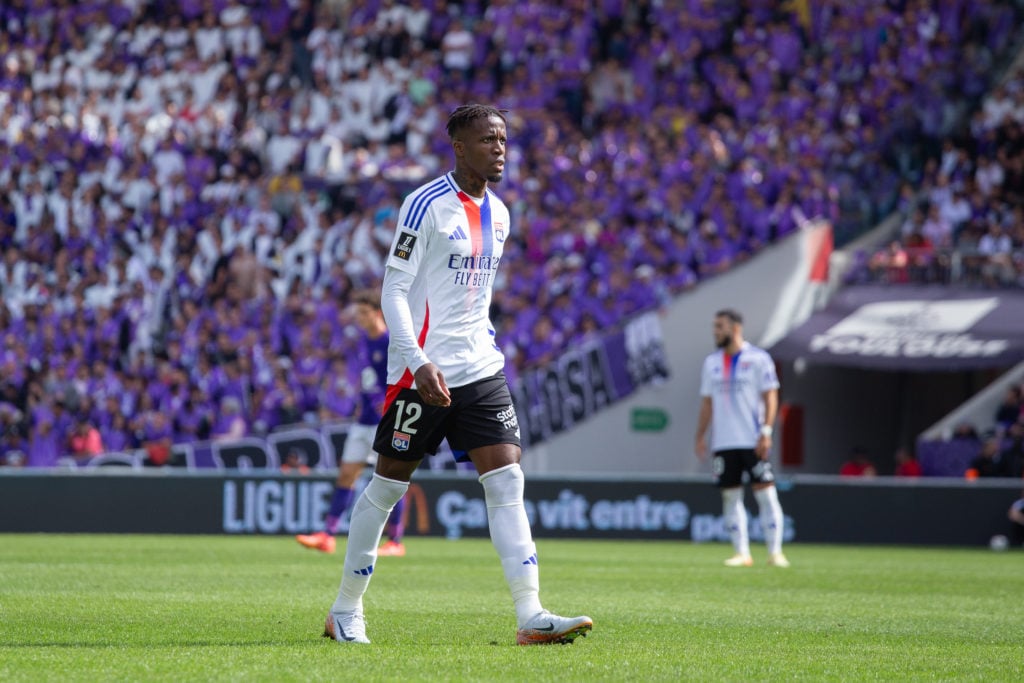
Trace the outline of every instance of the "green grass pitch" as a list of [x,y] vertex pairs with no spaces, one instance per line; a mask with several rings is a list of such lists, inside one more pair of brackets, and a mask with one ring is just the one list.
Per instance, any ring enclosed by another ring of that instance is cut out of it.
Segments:
[[564,614],[586,613],[595,619],[594,632],[570,646],[516,647],[513,610],[495,553],[487,540],[408,539],[406,558],[380,558],[366,601],[370,646],[342,646],[320,637],[324,615],[335,595],[343,556],[308,552],[286,537],[236,537],[0,535],[0,681],[602,681],[933,680],[1024,681],[1024,551],[995,553],[988,550],[790,545],[791,569],[765,567],[763,547],[754,548],[757,565],[748,569],[723,568],[726,545],[677,542],[538,541],[544,606]]

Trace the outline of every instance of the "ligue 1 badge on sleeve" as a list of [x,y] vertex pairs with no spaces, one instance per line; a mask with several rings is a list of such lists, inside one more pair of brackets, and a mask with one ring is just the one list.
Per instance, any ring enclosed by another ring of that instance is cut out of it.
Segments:
[[395,257],[408,261],[411,257],[412,251],[417,239],[416,235],[403,232],[396,243],[393,253]]
[[410,435],[397,431],[393,432],[392,446],[395,450],[404,452],[408,450],[410,445]]

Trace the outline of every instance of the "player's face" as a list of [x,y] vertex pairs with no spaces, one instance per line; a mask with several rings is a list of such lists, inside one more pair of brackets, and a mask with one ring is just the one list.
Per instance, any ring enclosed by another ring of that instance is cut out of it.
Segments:
[[455,142],[455,153],[464,171],[468,171],[490,182],[496,183],[502,180],[504,167],[507,138],[505,122],[498,116],[477,119],[468,127],[461,132]]
[[729,346],[733,340],[734,336],[734,323],[724,316],[719,316],[714,319],[713,328],[713,335],[717,348],[725,348]]
[[369,332],[375,330],[375,325],[377,310],[371,306],[366,304],[357,304],[354,313],[355,321],[358,326],[365,331]]

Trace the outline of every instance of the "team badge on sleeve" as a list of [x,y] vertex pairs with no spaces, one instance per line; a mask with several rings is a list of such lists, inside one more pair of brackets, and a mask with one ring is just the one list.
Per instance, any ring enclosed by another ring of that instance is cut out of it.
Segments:
[[403,232],[397,241],[393,254],[396,257],[407,261],[410,259],[413,248],[417,239],[417,235]]
[[407,451],[410,446],[410,435],[399,431],[393,432],[392,447],[397,451]]

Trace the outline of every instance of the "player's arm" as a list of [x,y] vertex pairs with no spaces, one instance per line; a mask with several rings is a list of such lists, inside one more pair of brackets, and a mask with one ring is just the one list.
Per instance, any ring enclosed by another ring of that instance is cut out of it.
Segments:
[[417,342],[408,296],[415,277],[411,273],[387,266],[382,287],[381,309],[390,332],[390,343],[389,352],[396,353],[405,367],[414,375],[417,390],[426,403],[439,405],[449,405],[450,395],[441,372],[428,358]]
[[762,398],[764,405],[764,421],[761,427],[755,451],[760,458],[766,459],[770,453],[773,439],[773,426],[777,416],[778,404],[778,390],[774,388],[762,392]]
[[706,438],[712,415],[712,401],[710,396],[702,396],[699,412],[695,444],[695,452],[699,460],[705,460],[708,451]]
[[1024,525],[1024,504],[1013,503],[1008,512],[1008,518],[1016,524]]

